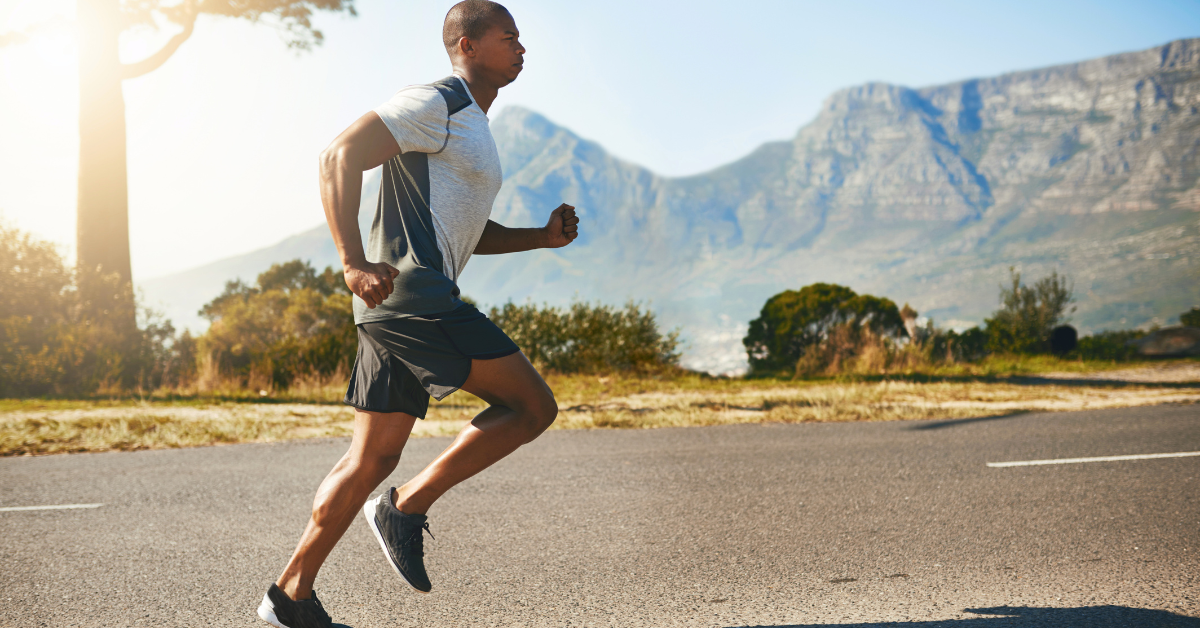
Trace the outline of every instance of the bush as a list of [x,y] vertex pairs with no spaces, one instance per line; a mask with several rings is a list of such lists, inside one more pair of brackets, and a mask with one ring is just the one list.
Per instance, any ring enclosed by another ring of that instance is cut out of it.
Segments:
[[[938,328],[929,319],[924,326],[911,325],[907,331],[911,334],[907,343],[895,336],[884,336],[874,333],[869,326],[850,323],[840,325],[831,330],[825,339],[808,347],[796,365],[796,377],[820,375],[911,373],[935,368],[939,365],[975,361],[985,356],[986,333],[976,326],[962,333]],[[916,318],[916,313],[910,310],[910,320]]]
[[964,361],[973,361],[981,359],[987,355],[988,333],[977,326],[966,330],[960,334],[952,331],[949,339],[953,346],[957,359]]
[[[4,286],[0,305],[0,397],[87,394],[102,390],[151,389],[184,376],[190,362],[180,354],[189,342],[177,343],[173,327],[148,310],[137,310],[129,285],[122,285],[115,275],[88,274],[70,269],[52,245],[0,223],[0,285]],[[77,289],[81,282],[93,288],[85,293]]]
[[1143,331],[1130,330],[1126,331],[1107,331],[1084,337],[1079,339],[1076,349],[1067,357],[1074,357],[1086,360],[1101,360],[1124,361],[1132,360],[1138,357],[1137,348],[1131,343],[1147,334]]
[[565,373],[592,373],[631,370],[643,373],[651,373],[674,367],[678,364],[678,330],[662,335],[653,313],[631,302],[622,309],[607,305],[576,302],[564,309],[530,304],[518,305],[509,302],[503,306],[490,308],[489,318],[508,334],[535,366]]
[[207,370],[206,378],[234,378],[240,385],[255,388],[287,388],[299,377],[328,376],[347,371],[355,356],[357,337],[351,306],[351,296],[340,273],[328,267],[320,275],[306,262],[295,260],[273,266],[258,276],[254,287],[237,280],[228,282],[223,293],[204,306],[200,314],[211,321],[210,329],[198,340],[195,350]]
[[856,373],[862,374],[885,373],[899,354],[894,342],[873,332],[869,327],[852,321],[838,325],[829,330],[825,338],[818,342],[807,346],[795,366],[795,377],[801,377],[825,374],[829,375]]
[[818,346],[838,330],[839,337],[818,352],[825,357],[809,359],[823,364],[828,360],[839,360],[848,345],[866,337],[857,332],[848,330],[855,326],[866,326],[874,337],[896,338],[905,334],[903,321],[896,305],[889,299],[857,294],[849,288],[832,284],[816,283],[796,291],[789,290],[772,296],[761,310],[760,317],[752,321],[743,343],[747,350],[752,373],[769,373],[793,369],[810,348]]
[[1069,325],[1062,325],[1052,329],[1049,339],[1049,345],[1050,351],[1056,355],[1062,356],[1076,349],[1078,342],[1078,333],[1076,329]]
[[1182,325],[1192,327],[1200,328],[1200,307],[1194,307],[1190,310],[1180,315],[1180,321]]
[[1056,272],[1036,282],[1032,287],[1021,285],[1021,275],[1010,268],[1012,288],[1001,287],[1000,297],[1003,307],[986,320],[988,339],[988,350],[994,352],[1027,353],[1043,353],[1049,351],[1049,339],[1053,329],[1066,321],[1066,316],[1075,310],[1069,305],[1073,301],[1072,290],[1065,277],[1060,277]]
[[913,336],[911,346],[918,348],[924,355],[927,362],[945,362],[950,363],[976,361],[986,356],[987,333],[979,327],[973,327],[960,333],[950,329],[943,329],[935,327],[931,319],[924,327],[917,327]]

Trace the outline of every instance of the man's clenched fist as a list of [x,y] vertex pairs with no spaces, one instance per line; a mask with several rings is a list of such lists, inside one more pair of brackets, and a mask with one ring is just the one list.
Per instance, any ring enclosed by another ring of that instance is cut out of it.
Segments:
[[575,207],[564,203],[551,212],[550,218],[545,228],[547,239],[546,248],[559,248],[565,246],[578,237],[578,229],[579,219],[575,211]]
[[393,279],[400,273],[397,269],[385,263],[365,262],[359,265],[344,268],[344,278],[349,289],[363,300],[369,308],[373,308],[382,303],[394,290]]

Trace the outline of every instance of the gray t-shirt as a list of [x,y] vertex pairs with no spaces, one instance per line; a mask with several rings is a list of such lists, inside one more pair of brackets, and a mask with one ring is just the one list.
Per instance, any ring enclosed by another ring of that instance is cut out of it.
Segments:
[[431,84],[406,87],[374,110],[393,135],[402,152],[383,166],[378,205],[368,239],[366,255],[369,261],[389,263],[401,272],[394,280],[394,292],[381,304],[370,310],[357,295],[353,300],[356,324],[379,320],[449,312],[462,303],[456,282],[480,239],[503,179],[499,158],[486,115],[475,102],[464,80],[453,75]]

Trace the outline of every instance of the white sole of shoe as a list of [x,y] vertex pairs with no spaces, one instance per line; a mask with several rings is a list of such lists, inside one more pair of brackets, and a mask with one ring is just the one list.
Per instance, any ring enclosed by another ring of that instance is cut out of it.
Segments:
[[263,620],[276,628],[288,628],[280,623],[274,612],[274,608],[268,597],[265,594],[263,600],[257,610],[258,616]]
[[421,590],[411,583],[398,567],[393,560],[376,522],[375,517],[375,512],[382,500],[391,496],[389,491],[372,500],[368,500],[363,507],[363,513],[373,534],[378,542],[387,562],[402,579],[407,584],[415,591],[424,594],[430,593]]

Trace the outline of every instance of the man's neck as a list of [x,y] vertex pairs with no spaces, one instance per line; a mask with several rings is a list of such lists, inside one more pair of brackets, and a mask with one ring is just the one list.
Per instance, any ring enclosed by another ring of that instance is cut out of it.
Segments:
[[454,73],[465,80],[473,98],[485,114],[487,113],[498,94],[499,86],[491,85],[476,74],[472,72],[470,68],[459,66],[454,67]]

